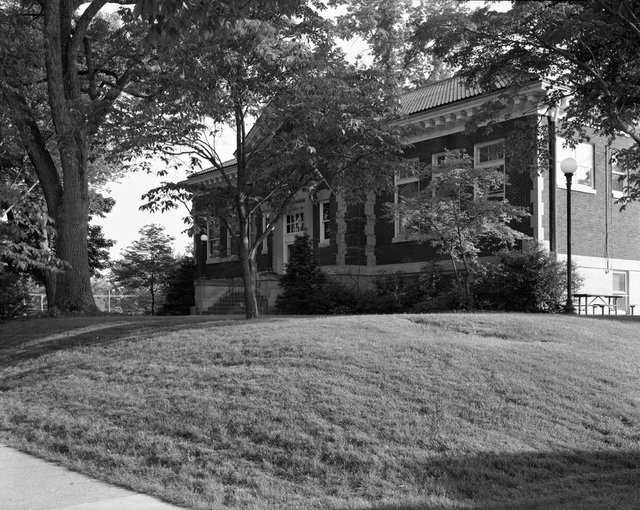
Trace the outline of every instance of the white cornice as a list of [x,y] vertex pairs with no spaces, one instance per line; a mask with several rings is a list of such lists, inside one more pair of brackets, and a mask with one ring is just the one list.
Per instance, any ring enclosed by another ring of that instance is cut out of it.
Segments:
[[[407,142],[412,143],[440,137],[465,130],[467,123],[480,113],[484,104],[505,94],[506,90],[499,90],[490,94],[486,94],[420,112],[409,116],[397,122],[398,126],[412,126],[416,131],[407,138]],[[512,118],[523,117],[531,115],[548,115],[548,109],[542,102],[545,92],[544,88],[545,83],[537,80],[516,93],[511,102],[511,107],[496,118],[491,120],[503,121]],[[481,122],[480,126],[488,124],[488,122]]]

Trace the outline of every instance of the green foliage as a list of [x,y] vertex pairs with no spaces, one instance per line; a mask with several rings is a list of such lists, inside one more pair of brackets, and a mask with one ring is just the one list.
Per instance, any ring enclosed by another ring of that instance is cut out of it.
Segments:
[[[525,208],[511,205],[507,200],[497,200],[489,198],[490,190],[508,185],[504,173],[496,169],[476,169],[468,155],[459,151],[448,151],[442,163],[425,169],[422,176],[430,179],[430,184],[413,196],[404,197],[400,205],[388,204],[389,214],[392,218],[399,218],[407,232],[415,239],[426,239],[453,262],[464,300],[469,307],[473,307],[473,296],[471,289],[474,268],[480,252],[511,245],[527,236],[513,228],[509,223],[529,215]],[[462,271],[457,271],[456,262],[462,262]]]
[[24,280],[20,275],[10,271],[0,269],[0,320],[13,319],[24,315],[27,310],[26,300],[29,300],[28,287]]
[[[478,306],[488,309],[528,312],[560,312],[566,303],[567,270],[566,263],[557,261],[553,255],[538,245],[533,251],[524,253],[519,251],[504,251],[499,254],[499,263],[483,265],[475,283],[475,289]],[[583,282],[574,267],[572,278],[572,288],[577,291]]]
[[[63,263],[55,258],[49,248],[48,240],[56,234],[51,219],[42,205],[38,200],[32,200],[27,196],[29,189],[25,182],[11,183],[5,181],[0,183],[0,240],[0,266],[9,266],[18,271],[47,270],[57,270],[64,267]],[[2,167],[4,178],[11,169]]]
[[158,315],[189,315],[191,307],[195,305],[195,291],[194,282],[197,277],[197,269],[195,261],[192,257],[186,256],[178,260],[176,266],[170,275],[166,284],[166,293],[165,300]]
[[290,248],[289,262],[286,266],[285,274],[280,278],[280,286],[282,290],[275,304],[282,313],[291,314],[307,314],[322,313],[323,306],[318,304],[323,288],[327,281],[326,276],[320,269],[315,257],[309,236],[305,232],[304,236],[298,236]]
[[158,297],[166,290],[176,263],[171,246],[174,238],[165,234],[163,226],[151,224],[143,226],[139,231],[140,239],[135,241],[127,248],[121,252],[121,259],[114,262],[111,271],[111,280],[133,293],[142,291],[147,293],[151,300],[150,307],[151,314],[155,316]]
[[89,225],[88,228],[89,236],[88,251],[90,274],[94,277],[99,275],[101,271],[105,270],[110,266],[109,257],[109,249],[115,244],[114,240],[105,238],[101,225]]

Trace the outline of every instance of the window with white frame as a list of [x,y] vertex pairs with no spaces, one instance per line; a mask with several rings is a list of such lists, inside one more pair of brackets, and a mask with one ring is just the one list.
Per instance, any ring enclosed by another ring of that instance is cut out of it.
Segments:
[[475,144],[474,149],[474,168],[481,168],[492,169],[502,173],[503,180],[502,184],[489,188],[485,193],[488,198],[505,199],[505,181],[506,177],[505,170],[505,152],[504,139],[496,140]]
[[625,188],[628,182],[628,171],[619,163],[614,156],[611,161],[611,177],[612,179],[611,184],[612,192],[613,196],[618,197],[622,197],[625,192]]
[[613,295],[619,296],[616,303],[617,310],[626,312],[628,304],[628,272],[624,271],[612,271],[612,277],[613,281],[612,290]]
[[[419,176],[416,171],[419,163],[418,158],[410,159],[411,167],[403,169],[403,171],[397,172],[394,180],[395,186],[394,204],[399,205],[407,198],[416,197],[420,191],[420,183]],[[401,213],[395,214],[394,229],[394,239],[404,240],[408,239],[409,235],[406,227],[406,223],[403,219]]]
[[595,189],[594,166],[594,149],[592,144],[584,143],[579,143],[573,148],[566,146],[566,140],[558,137],[556,145],[556,162],[557,182],[559,187],[566,187],[566,179],[560,168],[561,162],[567,158],[571,158],[575,160],[577,164],[577,169],[572,179],[572,189],[579,191],[586,191],[593,192]]
[[207,222],[207,258],[221,258],[221,248],[220,225],[218,222]]
[[319,230],[320,228],[319,237],[319,243],[328,243],[330,238],[330,201],[324,201],[319,203],[319,213],[320,219]]
[[286,234],[293,234],[305,231],[304,230],[304,213],[300,211],[298,212],[293,212],[286,215]]

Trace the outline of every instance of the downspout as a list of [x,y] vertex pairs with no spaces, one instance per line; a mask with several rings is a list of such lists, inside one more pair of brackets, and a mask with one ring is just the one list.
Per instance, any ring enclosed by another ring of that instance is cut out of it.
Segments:
[[612,204],[611,193],[612,185],[610,185],[610,180],[612,180],[612,173],[610,170],[610,161],[611,155],[609,146],[605,146],[604,186],[605,188],[605,198],[604,202],[605,208],[605,244],[604,248],[605,266],[605,274],[609,273],[611,270],[610,238],[611,220],[611,210]]
[[556,218],[556,171],[555,167],[556,153],[556,122],[558,111],[557,108],[553,116],[547,116],[548,124],[548,129],[549,179],[549,247],[551,253],[557,253]]

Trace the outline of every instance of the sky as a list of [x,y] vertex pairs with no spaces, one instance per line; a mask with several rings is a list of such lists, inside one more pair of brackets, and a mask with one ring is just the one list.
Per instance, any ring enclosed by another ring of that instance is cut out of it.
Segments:
[[[116,202],[111,212],[103,218],[94,218],[91,223],[102,226],[105,237],[117,241],[110,251],[110,257],[112,261],[120,258],[120,252],[140,238],[139,231],[143,226],[150,224],[158,224],[163,226],[167,234],[175,238],[173,249],[176,254],[182,255],[191,254],[193,244],[191,239],[185,231],[189,226],[182,221],[189,213],[185,206],[164,212],[152,212],[139,210],[146,201],[141,197],[149,190],[159,186],[164,182],[177,182],[186,179],[187,168],[186,164],[178,169],[170,170],[165,176],[159,177],[155,173],[135,172],[129,173],[117,181],[109,183],[103,191],[104,195],[114,198]],[[216,146],[220,157],[224,161],[233,158],[235,135],[231,133],[225,136]],[[167,167],[159,162],[158,169]]]
[[140,172],[128,174],[118,182],[110,183],[107,187],[110,191],[103,193],[115,199],[116,203],[111,212],[104,218],[94,218],[92,224],[101,225],[106,238],[116,240],[116,244],[110,251],[111,261],[120,258],[120,252],[140,237],[138,231],[145,225],[154,223],[164,226],[167,234],[176,237],[172,247],[176,253],[186,254],[190,248],[190,240],[187,234],[181,232],[187,228],[181,219],[187,215],[186,209],[177,209],[161,213],[154,213],[138,210],[143,203],[142,195],[150,189],[159,186],[162,181],[178,182],[186,177],[184,171],[171,173],[161,178],[153,174],[148,174]]

